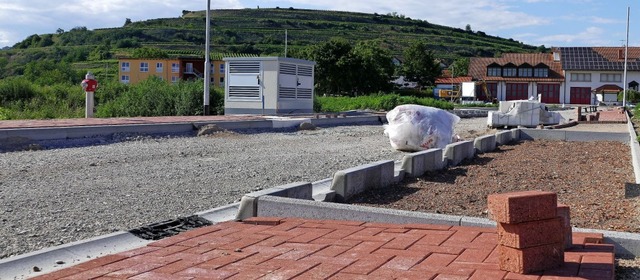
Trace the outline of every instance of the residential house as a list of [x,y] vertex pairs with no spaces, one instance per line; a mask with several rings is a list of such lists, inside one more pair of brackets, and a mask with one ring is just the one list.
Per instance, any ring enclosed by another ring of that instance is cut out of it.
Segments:
[[565,78],[563,74],[561,62],[558,55],[543,53],[508,53],[496,58],[470,58],[468,75],[476,82],[476,95],[501,101],[516,100],[522,100],[541,97],[541,102],[558,104],[563,102]]
[[[624,86],[624,71],[625,47],[561,47],[554,50],[560,54],[565,78],[565,91],[569,93],[565,97],[564,103],[581,104],[597,104],[597,102],[614,103],[617,101],[617,93],[623,90]],[[627,57],[627,88],[637,90],[640,79],[640,47],[629,47]]]
[[[180,58],[150,58],[146,59],[132,58],[119,58],[119,81],[123,83],[130,83],[134,84],[146,79],[151,76],[155,76],[163,80],[169,81],[174,83],[183,80],[195,79],[204,77],[204,69],[205,63],[204,59],[198,58],[191,58],[184,57]],[[211,84],[220,86],[224,86],[225,80],[225,65],[223,60],[213,60],[211,63]]]

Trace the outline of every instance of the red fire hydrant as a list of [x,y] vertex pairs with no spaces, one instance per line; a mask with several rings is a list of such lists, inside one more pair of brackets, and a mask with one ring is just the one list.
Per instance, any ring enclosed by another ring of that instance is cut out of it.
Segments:
[[98,86],[98,83],[94,76],[91,72],[87,72],[84,79],[81,83],[82,87],[85,92],[86,96],[85,117],[88,118],[92,118],[94,111],[94,93]]

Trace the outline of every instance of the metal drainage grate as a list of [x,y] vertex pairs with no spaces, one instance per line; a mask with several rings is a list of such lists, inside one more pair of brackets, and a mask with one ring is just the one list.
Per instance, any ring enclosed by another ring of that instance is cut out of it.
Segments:
[[179,218],[172,220],[165,221],[152,224],[128,231],[140,238],[147,240],[158,240],[175,235],[193,229],[214,224],[212,222],[196,215]]

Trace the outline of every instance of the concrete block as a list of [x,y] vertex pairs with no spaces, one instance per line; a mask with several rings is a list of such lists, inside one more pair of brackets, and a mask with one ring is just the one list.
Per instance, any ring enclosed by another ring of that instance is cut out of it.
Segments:
[[570,219],[570,207],[567,205],[562,204],[558,204],[557,209],[557,214],[562,220],[563,231],[564,239],[565,249],[571,248],[573,243],[572,238],[572,229]]
[[469,159],[475,157],[475,150],[473,141],[460,141],[462,142],[457,142],[447,145],[445,149],[443,158],[447,166],[455,166],[461,163],[465,159]]
[[515,141],[519,141],[520,139],[520,133],[521,129],[517,128],[512,128],[514,129],[511,129],[512,136],[512,140]]
[[502,131],[495,134],[496,138],[496,145],[500,146],[501,145],[509,144],[513,139],[512,133],[509,129],[508,131]]
[[484,153],[494,151],[496,148],[496,136],[494,135],[487,135],[479,137],[478,137],[474,139],[474,146],[477,153]]
[[497,194],[492,194],[488,196],[488,208],[492,219],[499,223],[506,223],[513,224],[531,221],[541,220],[555,218],[557,215],[557,194],[553,192],[541,191],[523,191],[521,192],[516,192]]
[[405,174],[411,177],[419,177],[423,175],[427,171],[439,170],[443,168],[442,163],[443,153],[442,149],[428,149],[428,150],[412,153],[405,155],[402,160],[402,169],[407,173]]
[[[101,257],[126,251],[146,246],[153,241],[139,238],[128,232],[120,231],[109,234],[61,245],[7,258],[0,259],[0,279],[26,279],[31,278],[75,265]],[[40,268],[40,271],[34,271],[34,267]],[[62,261],[62,264],[57,264],[56,260]]]
[[512,248],[498,244],[499,262],[500,269],[512,272],[523,274],[555,268],[562,266],[564,262],[564,252],[563,248],[564,244],[562,242],[523,249]]
[[236,216],[239,209],[240,203],[234,203],[223,206],[203,211],[195,213],[195,214],[212,222],[217,223],[225,221],[233,220]]
[[513,248],[521,249],[556,243],[563,243],[564,239],[564,233],[563,220],[560,216],[550,219],[533,221],[514,224],[498,223],[497,229],[499,244]]
[[492,220],[485,218],[472,217],[466,216],[462,216],[460,220],[460,226],[467,227],[481,227],[496,228],[496,222]]
[[576,142],[606,141],[616,141],[624,143],[629,143],[629,134],[627,133],[600,132],[580,131],[566,131],[566,137],[565,141]]
[[281,197],[269,196],[264,196],[260,198],[258,205],[258,217],[294,217],[310,219],[321,219],[374,222],[401,224],[410,224],[414,223],[423,224],[431,224],[455,226],[460,225],[461,216],[438,214],[373,207],[336,203],[328,203],[316,201],[294,199]]
[[560,130],[552,130],[532,129],[521,129],[520,140],[533,140],[540,139],[557,140],[564,141],[566,138],[566,131]]
[[339,202],[345,201],[358,194],[370,189],[388,187],[393,182],[394,176],[394,162],[391,160],[385,160],[359,166],[335,172],[331,187],[331,191],[335,191],[336,195],[335,199]]
[[240,205],[235,220],[242,220],[251,217],[257,216],[257,206],[259,197],[267,195],[312,200],[313,198],[312,191],[313,193],[312,184],[307,182],[297,182],[250,193],[243,196],[240,202]]

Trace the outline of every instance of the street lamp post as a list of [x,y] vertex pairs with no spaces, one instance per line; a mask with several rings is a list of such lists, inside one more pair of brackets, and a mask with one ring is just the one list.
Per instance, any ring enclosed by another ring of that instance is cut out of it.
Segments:
[[206,26],[205,30],[206,34],[205,50],[204,81],[204,94],[203,98],[204,102],[203,109],[203,115],[209,115],[210,111],[210,101],[209,97],[210,93],[210,76],[211,72],[210,51],[210,0],[207,0],[206,21]]
[[628,85],[627,82],[627,62],[629,39],[629,25],[630,7],[628,7],[627,12],[626,34],[625,54],[624,65],[624,70],[623,77],[624,75],[623,82],[623,98],[622,105],[623,103],[623,108],[626,108],[627,90]]

